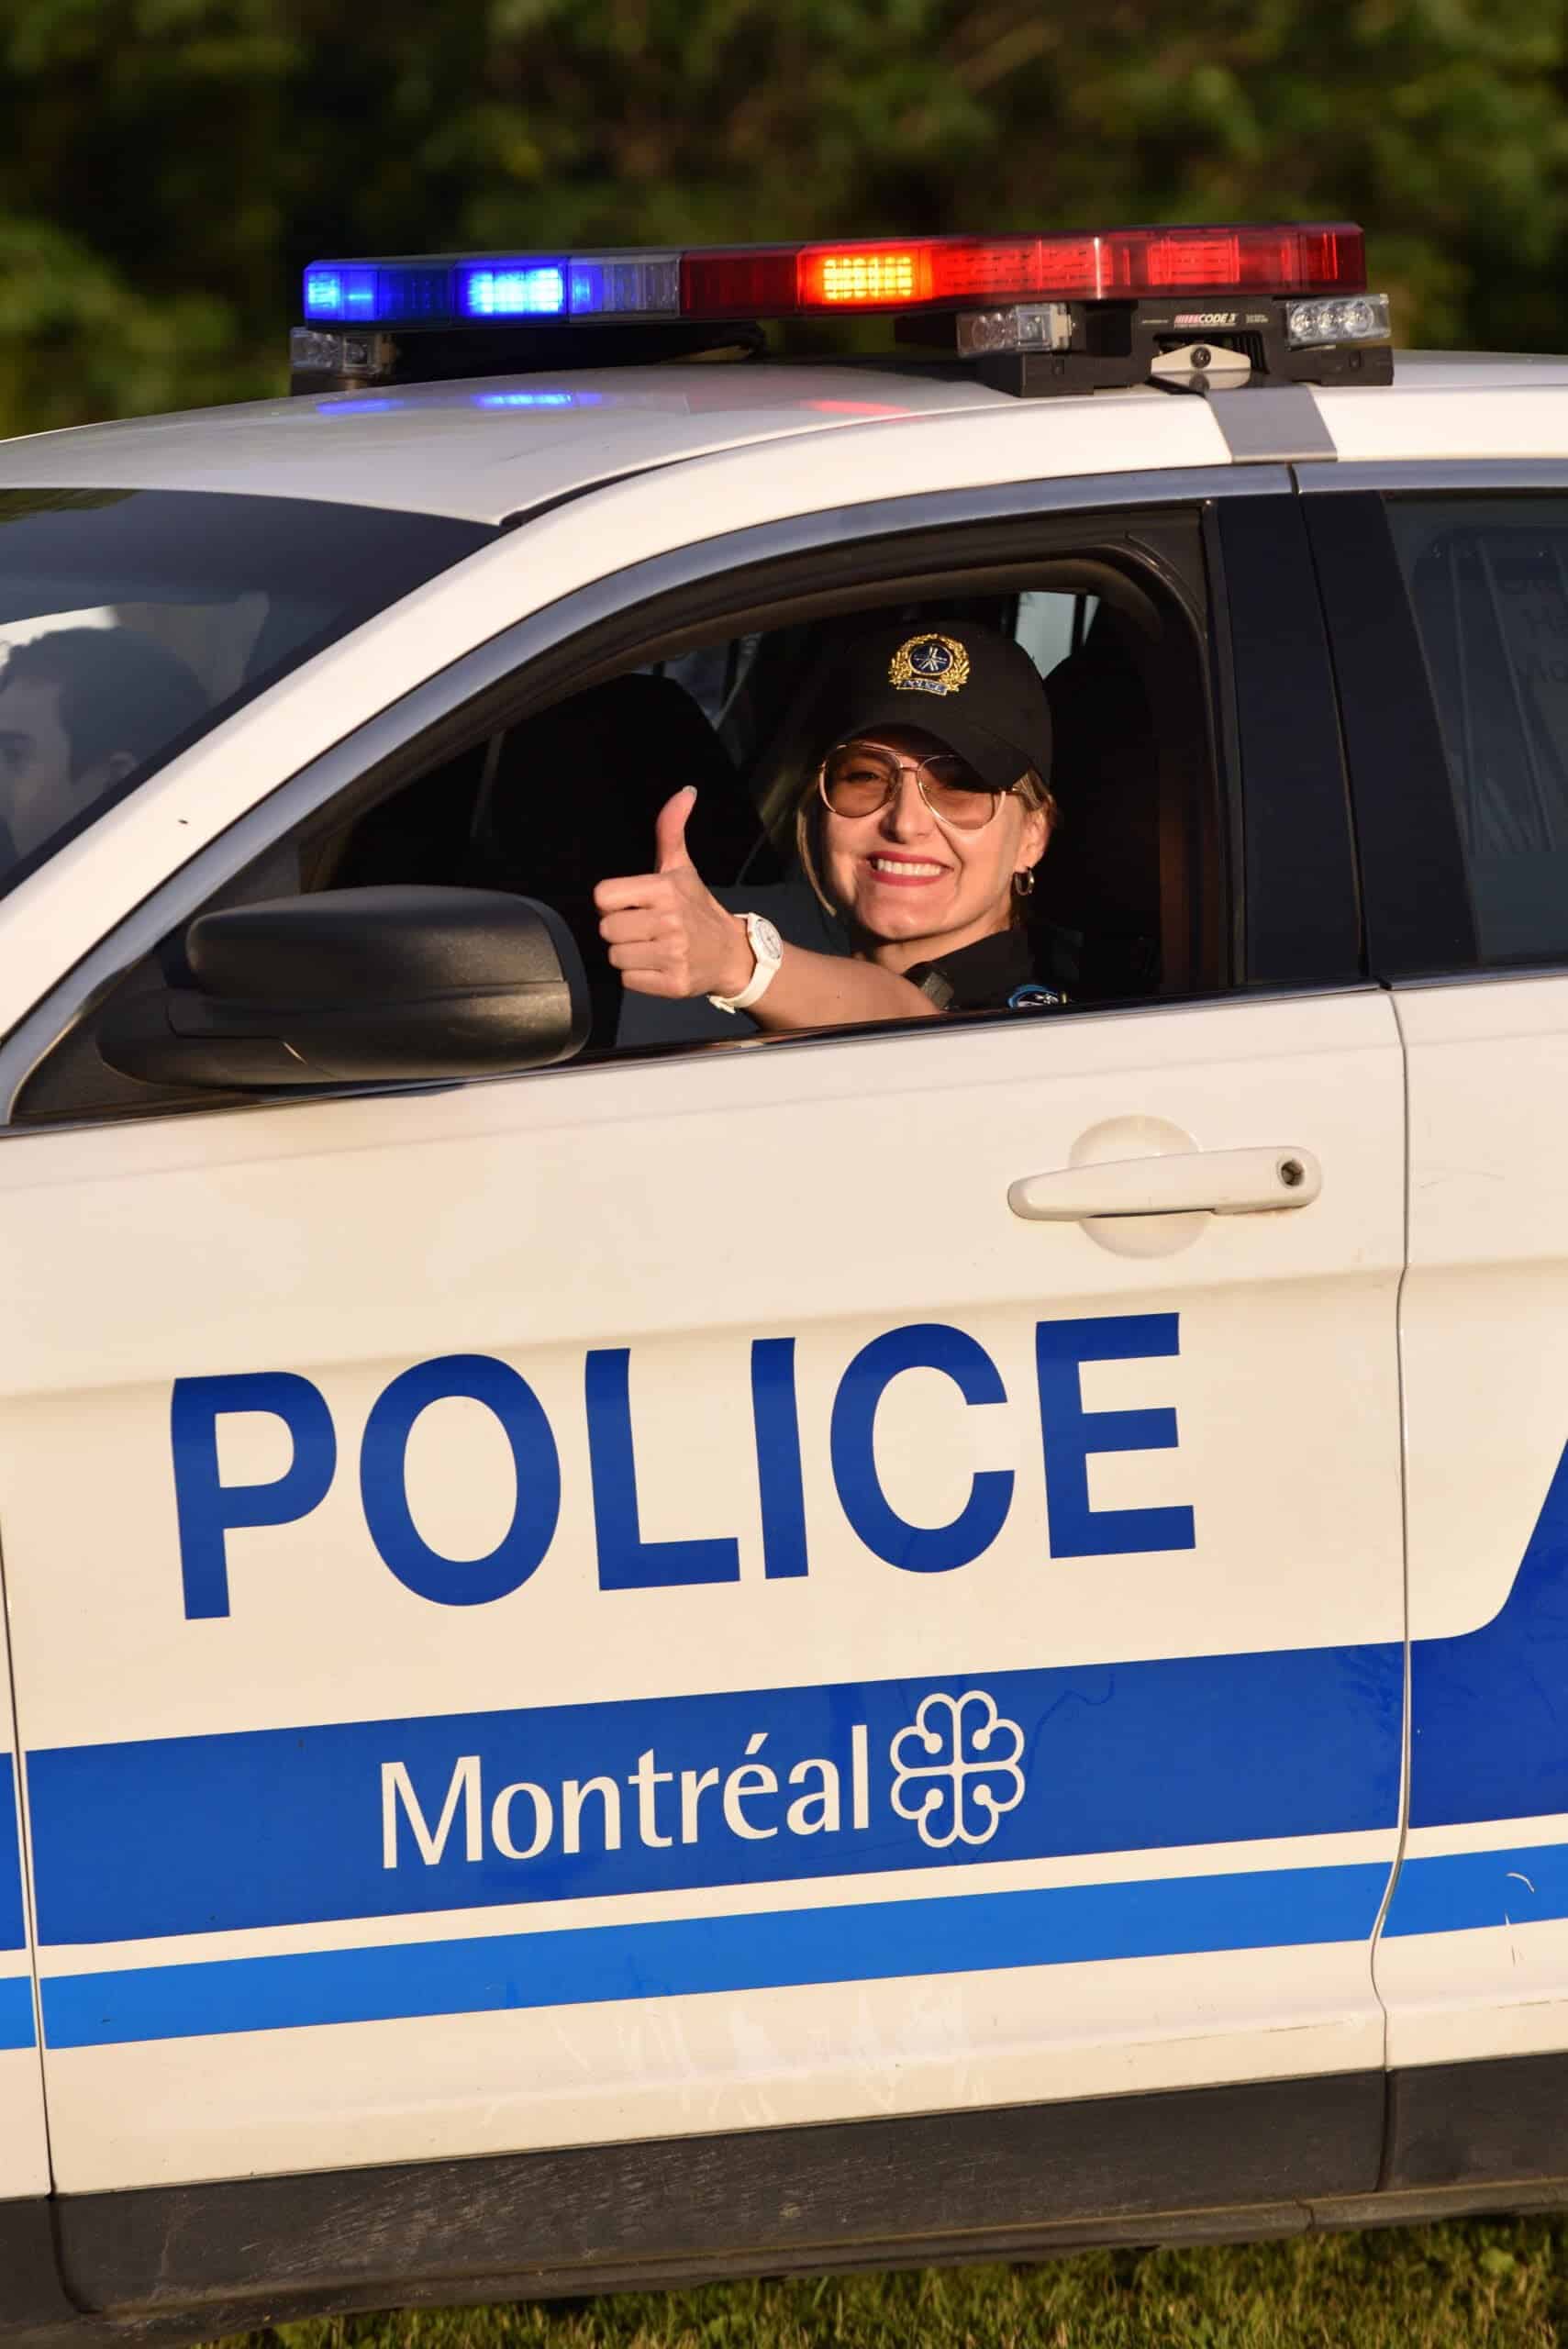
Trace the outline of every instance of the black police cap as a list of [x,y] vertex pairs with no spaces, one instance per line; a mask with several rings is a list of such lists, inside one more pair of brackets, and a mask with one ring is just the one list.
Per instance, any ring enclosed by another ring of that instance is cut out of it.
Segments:
[[976,623],[941,622],[917,629],[882,629],[856,640],[839,672],[826,706],[825,751],[841,741],[887,727],[917,728],[935,737],[967,761],[987,785],[1001,792],[1010,788],[1029,768],[1049,782],[1051,743],[1049,706],[1039,674],[1023,648],[995,630]]

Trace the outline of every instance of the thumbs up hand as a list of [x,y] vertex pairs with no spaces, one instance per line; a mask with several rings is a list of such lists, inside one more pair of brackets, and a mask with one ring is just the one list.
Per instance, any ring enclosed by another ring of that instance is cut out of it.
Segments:
[[696,796],[695,787],[688,786],[672,796],[660,811],[655,822],[655,871],[659,876],[680,870],[695,871],[685,845],[685,829],[695,807]]
[[593,894],[601,934],[609,949],[609,959],[628,991],[675,999],[741,992],[751,977],[755,963],[743,921],[722,907],[704,885],[686,850],[684,832],[697,795],[690,785],[673,795],[660,810],[654,827],[655,870],[649,874],[601,881]]

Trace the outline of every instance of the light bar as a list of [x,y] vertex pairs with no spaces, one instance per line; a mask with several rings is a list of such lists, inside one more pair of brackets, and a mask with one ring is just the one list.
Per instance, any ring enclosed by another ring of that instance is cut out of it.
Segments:
[[304,274],[306,320],[387,327],[489,326],[619,319],[728,320],[929,309],[973,310],[1016,303],[1125,301],[1171,294],[1348,297],[1363,295],[1366,283],[1363,232],[1351,223],[1267,226],[1232,225],[1129,228],[1097,234],[870,240],[637,253],[459,255],[312,262]]

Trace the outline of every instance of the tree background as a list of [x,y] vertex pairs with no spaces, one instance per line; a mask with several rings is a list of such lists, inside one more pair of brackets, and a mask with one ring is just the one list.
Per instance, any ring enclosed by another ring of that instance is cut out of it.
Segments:
[[1401,341],[1525,350],[1568,342],[1568,0],[374,0],[362,14],[339,0],[0,0],[0,434],[279,392],[303,264],[318,255],[623,242],[639,244],[1210,218],[1354,217],[1369,228],[1373,284],[1394,294]]

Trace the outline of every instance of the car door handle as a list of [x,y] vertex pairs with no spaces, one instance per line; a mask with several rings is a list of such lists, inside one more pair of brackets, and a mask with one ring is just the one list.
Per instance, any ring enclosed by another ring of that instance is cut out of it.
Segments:
[[1013,1182],[1006,1196],[1013,1213],[1026,1219],[1060,1220],[1207,1212],[1222,1216],[1304,1208],[1319,1196],[1322,1172],[1313,1153],[1302,1148],[1275,1147],[1181,1152],[1058,1169]]

